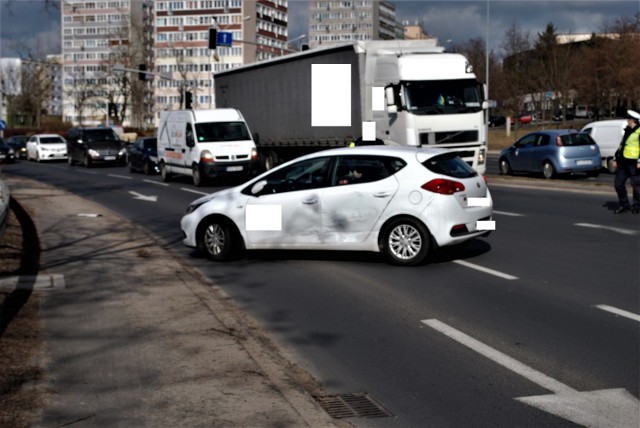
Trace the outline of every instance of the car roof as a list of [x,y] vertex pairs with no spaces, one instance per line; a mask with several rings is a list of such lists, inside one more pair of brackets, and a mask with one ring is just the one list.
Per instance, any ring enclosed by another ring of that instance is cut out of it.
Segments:
[[419,153],[428,157],[447,152],[449,151],[439,148],[420,147],[410,146],[382,146],[379,145],[375,146],[344,147],[325,150],[313,153],[313,154],[305,156],[311,158],[324,156],[347,155],[368,155],[389,156],[393,156],[405,158],[414,157]]
[[61,135],[57,134],[36,134],[33,136],[37,137],[41,137],[39,138],[46,137],[61,137],[62,139]]

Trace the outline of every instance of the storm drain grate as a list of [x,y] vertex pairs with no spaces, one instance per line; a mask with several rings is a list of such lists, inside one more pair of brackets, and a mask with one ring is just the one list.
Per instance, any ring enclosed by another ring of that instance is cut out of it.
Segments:
[[315,398],[324,409],[332,418],[337,419],[350,418],[354,417],[367,418],[390,417],[395,415],[380,404],[367,393],[355,393],[353,394],[342,394],[327,396],[317,396]]

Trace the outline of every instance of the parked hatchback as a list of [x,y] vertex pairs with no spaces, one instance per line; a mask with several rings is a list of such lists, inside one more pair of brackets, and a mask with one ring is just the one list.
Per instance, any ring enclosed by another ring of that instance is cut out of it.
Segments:
[[513,145],[501,151],[499,158],[499,166],[501,174],[511,174],[515,172],[542,173],[545,178],[552,178],[560,174],[580,172],[592,177],[599,176],[601,160],[600,152],[596,143],[588,134],[568,129],[533,132],[524,136]]
[[159,170],[157,154],[157,137],[139,137],[131,147],[128,154],[128,159],[129,167],[131,172],[137,171],[141,171],[148,175],[154,173],[159,173]]
[[[485,227],[492,217],[492,200],[484,178],[468,166],[457,154],[441,150],[403,147],[368,146],[327,150],[293,160],[263,174],[242,185],[209,195],[192,202],[181,222],[185,246],[200,248],[208,258],[219,261],[225,260],[249,249],[347,250],[383,252],[392,264],[415,265],[423,261],[429,252],[437,247],[459,243],[488,233]],[[471,197],[480,199],[483,204],[470,204]]]
[[67,141],[59,135],[53,134],[37,134],[31,136],[27,142],[26,146],[27,150],[27,159],[30,160],[42,161],[55,160],[67,160]]
[[115,132],[110,128],[73,128],[68,131],[68,162],[70,166],[76,162],[80,162],[86,167],[90,167],[97,163],[107,163],[121,165],[126,165],[126,150],[123,143]]

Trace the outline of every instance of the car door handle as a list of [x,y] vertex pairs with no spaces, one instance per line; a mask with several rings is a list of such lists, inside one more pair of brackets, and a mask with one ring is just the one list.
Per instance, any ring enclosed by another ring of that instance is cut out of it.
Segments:
[[318,200],[314,198],[315,199],[309,199],[302,201],[303,204],[310,205],[315,204],[319,201]]
[[389,196],[392,194],[389,192],[378,192],[380,193],[375,193],[373,196],[377,198],[384,198]]

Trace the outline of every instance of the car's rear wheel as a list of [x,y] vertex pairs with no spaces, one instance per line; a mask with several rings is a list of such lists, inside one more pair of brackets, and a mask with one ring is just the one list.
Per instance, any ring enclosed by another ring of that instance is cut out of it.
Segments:
[[198,244],[199,249],[203,252],[208,259],[215,261],[223,261],[228,260],[239,255],[242,247],[241,237],[237,234],[227,220],[215,217],[204,220],[203,224],[200,229]]
[[542,169],[543,175],[546,179],[550,179],[555,177],[557,174],[551,162],[547,161],[546,160],[543,164]]
[[430,247],[430,234],[424,225],[415,219],[407,218],[399,218],[388,224],[383,235],[382,248],[389,261],[393,264],[409,266],[420,264],[427,257]]
[[509,162],[506,158],[501,158],[499,162],[500,172],[503,175],[512,175],[513,173],[512,169]]

